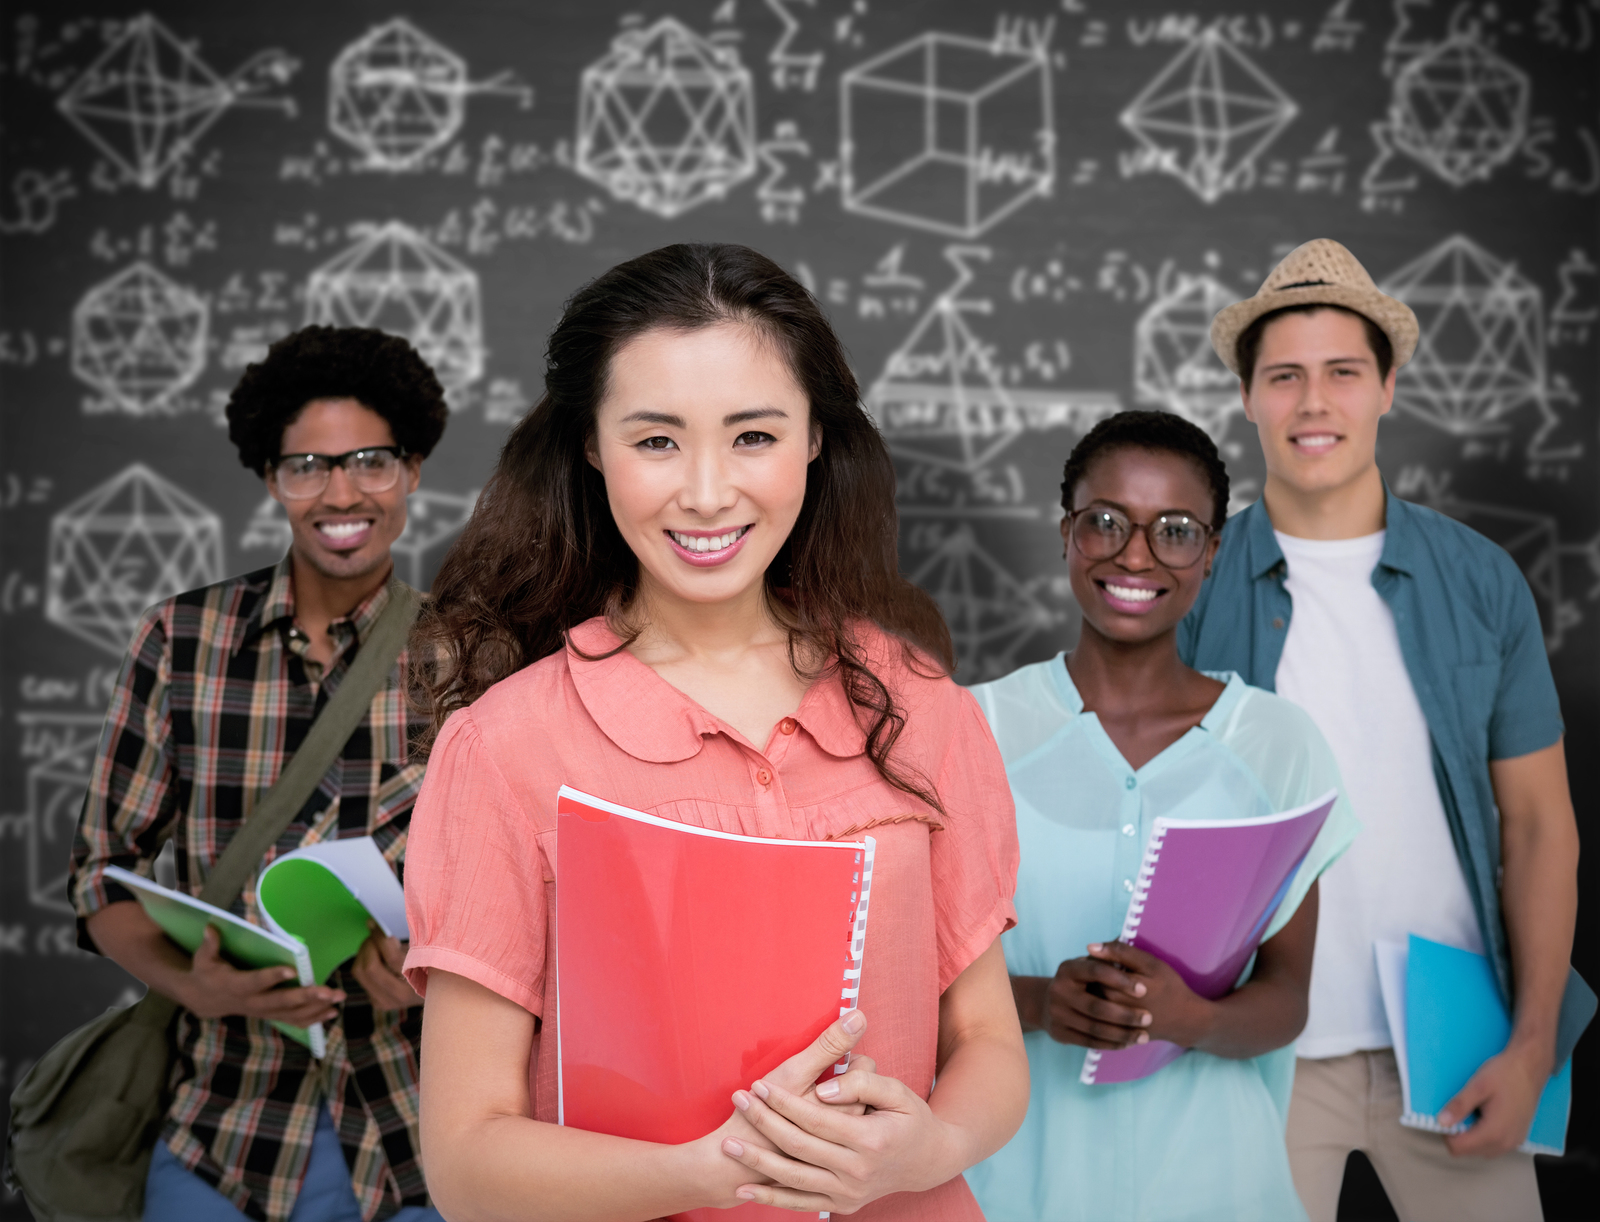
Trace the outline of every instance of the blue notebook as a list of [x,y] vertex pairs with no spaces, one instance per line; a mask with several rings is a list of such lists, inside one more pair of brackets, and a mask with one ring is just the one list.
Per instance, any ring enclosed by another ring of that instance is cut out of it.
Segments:
[[[1484,956],[1412,935],[1406,944],[1380,943],[1375,947],[1382,990],[1401,1078],[1404,1107],[1401,1124],[1440,1133],[1460,1133],[1470,1126],[1474,1118],[1448,1129],[1437,1123],[1436,1116],[1464,1086],[1484,1061],[1504,1050],[1511,1033],[1511,1019],[1498,991],[1489,963]],[[1571,1059],[1549,1079],[1522,1150],[1529,1153],[1563,1154],[1571,1102]]]

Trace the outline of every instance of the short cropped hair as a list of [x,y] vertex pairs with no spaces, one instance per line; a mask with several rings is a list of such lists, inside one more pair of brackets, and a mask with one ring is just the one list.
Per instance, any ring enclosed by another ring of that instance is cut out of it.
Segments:
[[1075,446],[1065,464],[1061,489],[1061,503],[1064,510],[1071,512],[1075,486],[1099,458],[1110,452],[1123,449],[1138,449],[1176,454],[1192,462],[1204,477],[1212,493],[1211,527],[1220,531],[1226,520],[1230,486],[1228,474],[1214,442],[1203,430],[1182,417],[1162,411],[1131,410],[1117,413],[1100,421]]
[[1236,353],[1241,382],[1247,391],[1250,387],[1261,343],[1266,327],[1274,320],[1292,313],[1309,313],[1321,310],[1331,310],[1347,314],[1363,322],[1368,345],[1373,354],[1380,381],[1386,379],[1393,364],[1393,349],[1389,337],[1377,324],[1359,312],[1339,305],[1320,303],[1306,303],[1288,306],[1267,312],[1256,319],[1241,333],[1236,343]]
[[434,372],[405,339],[375,329],[311,325],[274,342],[263,360],[248,366],[225,407],[230,437],[244,466],[260,474],[280,455],[283,431],[313,399],[352,398],[382,417],[389,425],[396,443],[408,453],[426,457],[441,437],[448,414],[444,392]]

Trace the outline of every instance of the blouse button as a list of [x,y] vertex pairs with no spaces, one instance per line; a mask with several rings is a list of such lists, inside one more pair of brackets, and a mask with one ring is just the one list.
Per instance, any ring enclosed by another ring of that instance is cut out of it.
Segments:
[[1134,825],[1130,823],[1124,825],[1121,829],[1122,834],[1125,836],[1131,837],[1135,835],[1136,830]]
[[797,727],[797,721],[791,717],[786,717],[780,721],[779,726],[780,732],[786,735],[793,734]]
[[1130,775],[1125,780],[1125,785],[1126,789],[1131,790],[1135,789],[1137,784],[1135,777]]
[[772,775],[769,770],[762,768],[756,773],[756,778],[762,786],[767,786],[771,783]]
[[1284,626],[1284,620],[1280,617],[1275,617],[1272,622],[1272,627],[1277,630],[1281,630]]
[[1125,890],[1131,893],[1135,889],[1131,879],[1123,879],[1123,885]]

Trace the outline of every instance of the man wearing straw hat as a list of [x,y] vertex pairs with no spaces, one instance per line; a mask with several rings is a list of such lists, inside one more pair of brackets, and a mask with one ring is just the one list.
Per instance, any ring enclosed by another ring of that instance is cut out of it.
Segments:
[[[1333,1221],[1349,1151],[1367,1153],[1401,1218],[1524,1219],[1542,1216],[1532,1156],[1520,1151],[1542,1090],[1593,1014],[1594,996],[1569,967],[1577,901],[1577,832],[1567,784],[1559,707],[1531,591],[1505,551],[1459,523],[1393,496],[1374,457],[1380,418],[1391,409],[1397,373],[1416,349],[1419,328],[1410,307],[1380,292],[1358,260],[1338,242],[1318,238],[1286,255],[1254,296],[1220,311],[1210,333],[1218,357],[1240,377],[1245,415],[1257,426],[1267,471],[1262,499],[1231,520],[1207,585],[1179,633],[1184,661],[1204,670],[1231,670],[1306,707],[1333,748],[1364,833],[1323,878],[1307,1027],[1301,1035],[1287,1137],[1296,1186],[1312,1219]],[[1403,941],[1411,933],[1486,954],[1515,1019],[1510,1043],[1481,1067],[1437,1119],[1446,1128],[1477,1112],[1473,1127],[1449,1137],[1402,1126],[1399,1081],[1375,966],[1374,941]]]

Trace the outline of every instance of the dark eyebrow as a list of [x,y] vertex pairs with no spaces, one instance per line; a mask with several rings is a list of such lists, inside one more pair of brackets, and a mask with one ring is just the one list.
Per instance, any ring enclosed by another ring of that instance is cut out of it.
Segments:
[[732,413],[724,417],[723,426],[727,427],[756,420],[774,418],[788,419],[788,413],[775,407],[761,407]]
[[641,410],[630,414],[618,422],[624,424],[639,422],[672,426],[682,428],[686,427],[686,423],[682,417],[666,413]]

